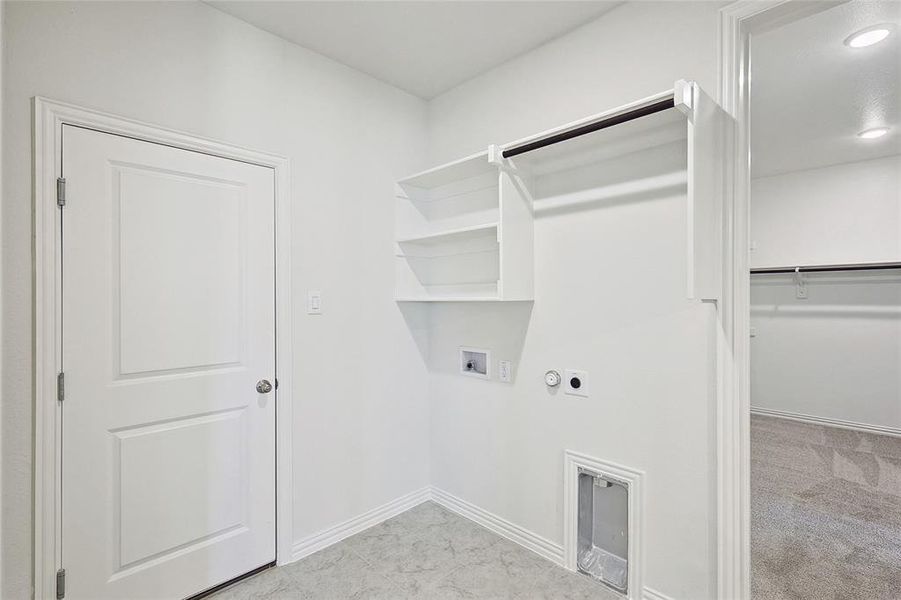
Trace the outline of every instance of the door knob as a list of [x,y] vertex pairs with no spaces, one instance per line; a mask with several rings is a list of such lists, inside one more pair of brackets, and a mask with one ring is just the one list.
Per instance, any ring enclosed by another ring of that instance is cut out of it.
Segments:
[[257,382],[256,387],[257,392],[262,394],[269,393],[272,389],[272,384],[268,380],[264,379]]

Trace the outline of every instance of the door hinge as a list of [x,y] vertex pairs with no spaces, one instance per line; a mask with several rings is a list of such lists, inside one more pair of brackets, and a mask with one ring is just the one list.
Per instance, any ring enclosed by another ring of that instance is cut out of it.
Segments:
[[58,401],[61,402],[65,399],[65,376],[64,372],[59,372],[57,379],[57,393]]
[[56,599],[61,600],[64,598],[65,594],[66,570],[61,568],[57,571],[56,578]]
[[66,204],[66,179],[60,176],[57,180],[57,203],[59,207],[64,207]]

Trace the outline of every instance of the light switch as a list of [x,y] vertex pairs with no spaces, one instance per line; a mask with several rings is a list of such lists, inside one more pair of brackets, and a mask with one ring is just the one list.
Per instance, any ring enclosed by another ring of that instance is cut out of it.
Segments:
[[313,315],[322,313],[321,304],[321,292],[318,290],[312,290],[308,292],[308,314]]

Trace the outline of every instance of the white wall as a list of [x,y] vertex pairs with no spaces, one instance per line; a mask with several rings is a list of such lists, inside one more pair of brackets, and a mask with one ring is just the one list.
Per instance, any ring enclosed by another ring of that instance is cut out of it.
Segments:
[[[4,3],[0,3],[0,142],[3,138],[3,95],[5,44],[5,37],[4,28],[6,8]],[[4,554],[5,542],[2,524],[4,490],[2,473],[4,465],[2,440],[0,440],[0,595],[4,587]],[[0,398],[2,398],[3,364],[3,346],[2,342],[5,338],[3,334],[3,319],[0,317]],[[2,202],[0,202],[0,281],[2,281],[3,249],[3,220],[2,216],[3,210]],[[2,191],[3,179],[3,152],[2,143],[0,143],[0,191]],[[3,402],[0,400],[0,436],[2,436],[3,426]],[[0,315],[3,315],[3,295],[0,291]]]
[[[756,332],[751,344],[751,395],[752,407],[901,430],[901,272],[815,274],[807,275],[808,299],[798,299],[791,275],[752,278],[752,326]],[[753,266],[786,266],[901,261],[901,155],[759,178],[752,181],[751,238],[757,243],[752,255]]]
[[[645,584],[674,598],[711,598],[715,592],[715,531],[713,427],[710,340],[713,308],[684,298],[684,192],[655,195],[641,202],[616,202],[566,211],[538,211],[535,224],[535,304],[436,306],[432,315],[431,358],[432,483],[556,543],[562,543],[563,450],[569,448],[647,471]],[[671,88],[676,78],[694,79],[715,95],[718,3],[638,3],[621,5],[597,21],[487,73],[433,100],[430,105],[431,157],[437,163],[502,143]],[[475,380],[455,374],[455,351],[460,344],[491,348],[494,359],[514,360],[514,384]],[[589,370],[592,398],[580,399],[546,391],[542,377],[546,369],[570,367]]]
[[751,390],[753,407],[895,429],[901,434],[901,274],[883,271],[857,274],[813,274],[807,277],[807,300],[797,299],[795,286],[790,276],[756,277],[752,289],[751,325],[756,335],[751,340]]
[[752,181],[751,238],[754,249],[751,254],[752,267],[901,261],[901,155],[757,178]]
[[[32,297],[31,96],[42,95],[249,147],[287,155],[292,162],[294,207],[295,380],[295,539],[300,539],[428,484],[427,373],[416,342],[417,314],[408,315],[410,325],[393,301],[392,198],[395,178],[423,167],[426,103],[324,58],[283,41],[200,3],[6,3],[3,103],[3,173],[2,230],[3,377],[2,388],[2,580],[1,598],[27,598],[31,586],[32,496]],[[304,313],[305,292],[309,287],[323,290],[324,315],[311,318]]]

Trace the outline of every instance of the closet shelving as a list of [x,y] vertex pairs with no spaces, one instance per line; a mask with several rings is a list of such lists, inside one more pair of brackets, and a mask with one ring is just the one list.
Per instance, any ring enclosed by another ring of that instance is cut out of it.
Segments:
[[511,182],[511,175],[505,173],[494,149],[486,151],[412,175],[397,182],[396,205],[396,300],[401,301],[475,301],[532,300],[532,233],[531,204]]
[[723,254],[721,212],[726,194],[731,120],[695,83],[679,80],[672,89],[607,112],[596,115],[413,175],[398,181],[396,199],[396,300],[401,301],[504,301],[533,299],[533,218],[539,204],[562,212],[614,200],[621,203],[666,194],[686,197],[687,297],[714,301],[721,296]]

